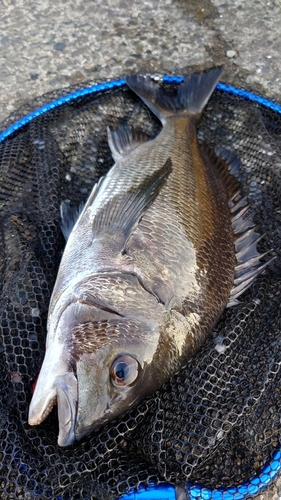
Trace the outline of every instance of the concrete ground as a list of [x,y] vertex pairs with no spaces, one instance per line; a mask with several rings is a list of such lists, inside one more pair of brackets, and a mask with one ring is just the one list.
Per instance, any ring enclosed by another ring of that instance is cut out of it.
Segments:
[[[107,79],[141,71],[180,74],[190,70],[221,64],[225,66],[223,81],[255,92],[281,103],[280,59],[281,47],[280,25],[281,21],[281,0],[69,0],[0,0],[0,121],[28,100],[47,91],[96,78]],[[267,492],[257,497],[261,500],[281,500],[281,478]]]

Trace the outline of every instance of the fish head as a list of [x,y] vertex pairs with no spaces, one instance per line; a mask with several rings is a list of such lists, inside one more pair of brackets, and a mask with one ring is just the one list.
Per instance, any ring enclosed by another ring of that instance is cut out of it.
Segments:
[[159,334],[157,330],[140,321],[120,318],[116,319],[111,319],[80,324],[73,328],[69,337],[65,343],[53,343],[47,347],[46,353],[29,409],[29,425],[39,425],[48,415],[56,402],[58,407],[59,431],[58,442],[59,446],[67,446],[89,434],[125,412],[160,385],[154,387],[155,381],[151,373],[154,357],[157,350]]

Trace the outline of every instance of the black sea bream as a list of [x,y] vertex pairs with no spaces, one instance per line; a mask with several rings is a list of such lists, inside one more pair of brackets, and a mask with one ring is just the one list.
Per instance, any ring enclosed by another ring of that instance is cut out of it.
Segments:
[[[223,70],[214,68],[207,72],[186,77],[174,93],[168,93],[147,77],[127,77],[127,83],[161,121],[163,128],[153,141],[140,131],[125,127],[107,133],[115,163],[106,176],[96,184],[68,239],[59,270],[49,309],[46,353],[30,406],[29,423],[34,426],[45,420],[56,401],[58,405],[59,431],[58,444],[65,447],[120,415],[158,388],[198,351],[215,325],[227,303],[234,304],[238,295],[259,271],[244,263],[243,248],[247,249],[247,258],[258,256],[255,241],[258,235],[240,217],[239,212],[233,220],[228,200],[234,199],[234,210],[244,206],[244,201],[237,202],[238,183],[229,173],[227,163],[206,147],[198,146],[196,124]],[[235,271],[236,261],[234,228],[237,233],[245,231],[238,241],[241,270]]]

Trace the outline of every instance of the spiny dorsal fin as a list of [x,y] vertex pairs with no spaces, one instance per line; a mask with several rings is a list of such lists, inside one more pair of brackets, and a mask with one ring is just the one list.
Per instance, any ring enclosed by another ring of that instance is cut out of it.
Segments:
[[259,260],[263,258],[270,252],[265,252],[264,254],[260,254],[257,249],[257,244],[264,237],[255,231],[255,225],[249,212],[250,205],[246,204],[246,199],[237,194],[232,203],[231,211],[233,215],[232,222],[233,231],[237,236],[235,241],[235,245],[237,265],[235,269],[234,284],[230,294],[229,301],[226,307],[231,307],[239,304],[238,297],[246,291],[251,285],[256,277],[265,270],[265,268],[276,258],[274,257],[264,263]]
[[246,273],[246,271],[243,276],[238,278],[235,278],[233,287],[230,294],[229,301],[226,307],[231,307],[239,304],[238,297],[244,293],[252,284],[256,277],[264,271],[268,266],[276,257],[273,257],[269,260],[262,264],[259,260],[263,255],[259,255],[257,262],[258,266],[255,268],[250,265],[250,260],[247,268],[251,270]]
[[122,157],[127,155],[139,145],[148,141],[152,139],[142,131],[126,125],[127,126],[121,126],[115,131],[111,131],[108,126],[107,129],[108,143],[114,160],[116,161]]
[[163,124],[166,116],[173,115],[180,111],[188,111],[189,114],[200,114],[204,108],[214,90],[223,71],[223,67],[216,67],[200,74],[195,73],[187,76],[174,93],[169,93],[157,84],[149,77],[137,75],[133,76],[127,76],[126,81],[127,85],[137,94],[160,120]]
[[220,157],[221,159],[225,161],[228,166],[228,172],[232,175],[238,178],[240,169],[241,163],[240,159],[232,152],[227,149],[222,147],[223,146],[216,146],[215,151],[216,155]]
[[116,195],[109,199],[97,213],[94,218],[93,225],[93,234],[95,238],[104,235],[107,237],[109,233],[114,234],[117,230],[121,230],[123,234],[121,245],[122,244],[123,249],[129,236],[144,213],[155,199],[166,181],[172,170],[172,163],[170,157],[159,170],[154,172],[149,176],[145,178],[141,184],[124,192]]
[[270,263],[274,258],[262,263],[260,261],[267,253],[261,255],[257,248],[257,244],[263,238],[255,230],[255,225],[249,210],[250,206],[246,197],[240,196],[239,171],[241,163],[235,154],[220,146],[215,147],[215,152],[208,146],[204,145],[203,149],[219,172],[226,188],[229,200],[229,205],[232,216],[232,226],[235,237],[235,248],[237,265],[235,269],[234,282],[230,295],[227,307],[231,307],[239,304],[238,297],[246,291],[250,287],[254,280]]

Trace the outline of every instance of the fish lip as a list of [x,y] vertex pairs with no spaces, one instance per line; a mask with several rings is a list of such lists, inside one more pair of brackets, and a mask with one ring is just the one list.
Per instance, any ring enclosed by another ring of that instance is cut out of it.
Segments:
[[47,401],[45,408],[41,412],[38,408],[38,405],[34,406],[33,403],[33,398],[30,405],[29,412],[28,421],[29,425],[33,426],[41,424],[48,416],[51,412],[57,401],[57,396],[55,392],[56,391],[52,391]]
[[77,380],[73,372],[69,372],[56,378],[55,386],[57,394],[58,415],[59,425],[58,446],[65,447],[70,445],[76,440],[75,431],[77,416],[78,387]]
[[74,431],[76,423],[77,411],[77,380],[75,376],[72,372],[68,372],[56,377],[52,391],[49,396],[46,406],[42,411],[39,410],[39,406],[30,406],[29,417],[28,421],[30,426],[41,424],[43,420],[45,420],[52,410],[55,404],[57,403],[58,409],[59,431],[58,442],[59,446],[63,447],[71,445],[76,438]]
[[51,412],[53,408],[57,403],[57,395],[55,395],[50,401],[50,402],[45,410],[36,422],[35,424],[29,424],[32,425],[37,425],[39,424],[46,419]]

